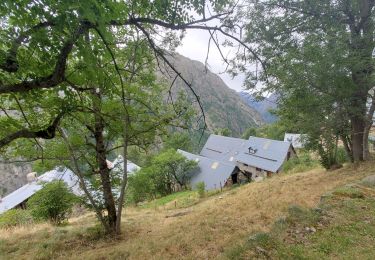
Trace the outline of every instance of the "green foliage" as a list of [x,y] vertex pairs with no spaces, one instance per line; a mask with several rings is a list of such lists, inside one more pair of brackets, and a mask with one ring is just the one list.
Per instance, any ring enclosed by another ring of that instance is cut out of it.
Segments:
[[219,129],[215,129],[214,133],[217,135],[226,136],[231,136],[231,134],[232,134],[230,129],[226,128],[217,128]]
[[266,138],[277,140],[283,140],[285,132],[289,132],[292,130],[291,128],[286,126],[282,121],[278,121],[271,124],[267,124],[258,128],[251,127],[246,129],[243,134],[241,138],[247,139],[251,136],[261,137]]
[[176,185],[180,185],[180,187],[186,188],[190,179],[191,175],[197,166],[197,162],[186,159],[183,155],[172,149],[169,149],[153,157],[148,166],[144,167],[135,174],[129,177],[129,185],[128,190],[129,198],[129,202],[137,203],[141,201],[152,199],[170,194],[175,190]]
[[9,228],[17,226],[32,224],[33,220],[31,214],[29,210],[17,209],[11,209],[0,215],[0,228]]
[[206,192],[205,187],[205,183],[203,182],[198,182],[195,187],[198,192],[200,198],[203,198],[204,197]]
[[310,154],[308,152],[304,152],[294,157],[284,163],[283,166],[283,171],[288,173],[289,172],[301,172],[309,170],[319,165],[318,161],[312,159]]
[[63,181],[56,181],[49,183],[45,184],[43,188],[37,192],[31,197],[27,203],[28,208],[29,208],[34,219],[39,220],[49,221],[54,224],[58,225],[62,223],[68,216],[71,211],[73,206],[77,201],[76,196],[72,194],[66,185]]
[[[362,135],[365,131],[366,119],[368,111],[366,106],[369,92],[374,87],[374,63],[371,55],[374,45],[374,29],[375,21],[374,16],[367,16],[362,22],[358,22],[365,13],[369,14],[374,11],[374,5],[370,0],[358,1],[304,1],[292,0],[284,4],[276,4],[273,0],[255,1],[243,14],[248,19],[247,36],[247,43],[259,46],[259,55],[267,61],[267,70],[252,72],[248,72],[246,83],[249,88],[255,88],[257,81],[262,80],[267,81],[261,92],[271,92],[279,94],[278,114],[281,119],[301,133],[307,134],[309,138],[308,143],[312,143],[311,149],[318,151],[322,158],[322,163],[324,167],[328,168],[336,163],[332,147],[336,141],[331,140],[338,137],[350,147],[352,143],[358,160],[364,155],[360,148],[364,145]],[[322,18],[319,14],[330,14]],[[349,30],[355,26],[356,30]]]
[[336,159],[339,164],[342,164],[350,161],[350,158],[349,160],[348,155],[344,148],[340,147],[338,147],[336,153],[336,158],[338,159]]
[[251,136],[257,136],[257,128],[251,127],[249,128],[247,128],[242,135],[243,140],[244,139],[248,139]]
[[176,150],[179,149],[186,151],[191,152],[192,148],[192,141],[188,133],[186,132],[173,132],[172,134],[168,135],[164,138],[163,145],[163,149],[167,150],[172,149]]

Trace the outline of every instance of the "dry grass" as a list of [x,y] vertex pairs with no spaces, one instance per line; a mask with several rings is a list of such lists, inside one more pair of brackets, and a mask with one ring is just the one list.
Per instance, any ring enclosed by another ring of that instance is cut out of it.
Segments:
[[[337,187],[360,179],[365,176],[375,174],[373,161],[356,167],[351,165],[332,172],[327,172],[321,169],[295,174],[275,176],[263,182],[250,184],[210,197],[187,209],[168,210],[142,209],[131,208],[126,210],[124,219],[123,234],[120,239],[96,239],[91,228],[88,233],[87,228],[94,225],[95,221],[92,215],[74,219],[69,226],[56,229],[46,224],[28,228],[21,228],[7,232],[1,231],[0,238],[0,257],[12,259],[48,258],[101,259],[211,259],[224,258],[223,252],[237,243],[241,243],[251,233],[255,231],[267,231],[275,220],[286,213],[288,206],[295,204],[307,207],[314,207],[319,201],[321,195]],[[187,215],[165,218],[181,211],[189,211]]]

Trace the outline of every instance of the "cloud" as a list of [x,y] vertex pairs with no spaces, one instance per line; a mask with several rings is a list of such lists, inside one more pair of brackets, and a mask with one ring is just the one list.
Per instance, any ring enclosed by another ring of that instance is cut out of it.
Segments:
[[[205,63],[207,55],[209,38],[209,32],[201,30],[188,30],[182,42],[182,45],[177,48],[177,52],[193,60],[196,60]],[[226,68],[226,65],[219,51],[213,42],[211,40],[211,45],[207,62],[208,64],[208,68],[214,73],[218,74],[229,87],[237,91],[243,90],[244,75],[240,75],[232,79],[232,76],[229,74],[224,72]],[[221,47],[221,50],[224,56],[230,57],[234,52],[228,47]],[[219,41],[224,40],[219,37]]]

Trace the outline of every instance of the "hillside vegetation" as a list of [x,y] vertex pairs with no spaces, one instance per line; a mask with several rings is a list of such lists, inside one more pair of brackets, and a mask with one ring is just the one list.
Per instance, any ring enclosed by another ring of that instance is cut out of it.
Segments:
[[[246,128],[259,126],[263,124],[263,120],[259,112],[255,109],[249,106],[234,90],[229,88],[219,76],[213,73],[200,62],[188,58],[178,54],[169,58],[180,73],[184,76],[198,96],[206,115],[206,123],[209,131],[213,133],[215,129],[222,128],[230,129],[231,135],[239,138]],[[183,91],[197,107],[197,102],[192,93],[181,79],[176,79],[172,89],[175,94],[179,91]],[[162,76],[168,86],[173,82],[176,75],[170,68],[166,74],[165,70]]]
[[[99,238],[101,234],[94,216],[89,214],[73,219],[64,227],[53,227],[47,224],[42,224],[29,227],[23,227],[0,233],[0,259],[28,259],[32,258],[45,259],[53,258],[96,259],[229,259],[245,258],[254,253],[248,244],[249,238],[260,232],[269,232],[274,226],[275,221],[290,214],[290,206],[295,205],[304,208],[314,208],[318,206],[322,195],[348,184],[357,182],[366,176],[375,174],[372,161],[358,166],[350,165],[335,171],[326,171],[322,169],[315,169],[307,172],[275,176],[262,182],[252,183],[222,192],[197,201],[196,197],[189,193],[176,197],[172,200],[145,205],[145,207],[127,208],[124,213],[122,235],[118,238]],[[349,241],[347,245],[357,246],[360,241],[364,240],[361,256],[368,257],[371,253],[369,239],[374,239],[372,229],[366,230],[367,225],[354,226],[360,214],[354,212],[357,207],[365,208],[363,217],[368,215],[375,210],[373,191],[366,191],[370,188],[364,188],[365,199],[357,205],[352,204],[356,200],[348,200],[347,192],[335,193],[333,202],[339,206],[333,209],[336,213],[331,216],[340,218],[336,221],[354,227],[347,232],[358,232],[351,238],[361,240],[354,244]],[[340,258],[341,252],[330,247],[315,247],[311,243],[306,250],[319,250],[316,254],[306,251],[306,256],[325,256]],[[276,248],[260,245],[255,253],[260,257],[278,257]],[[315,243],[332,232],[324,228],[314,233]],[[190,196],[194,202],[175,208],[174,199],[178,206],[183,199]],[[348,213],[349,209],[354,210],[352,215]],[[302,250],[300,245],[293,250]],[[373,218],[365,220],[372,222]],[[347,205],[341,209],[341,205]],[[302,230],[305,226],[299,226]],[[342,215],[338,210],[342,210]]]

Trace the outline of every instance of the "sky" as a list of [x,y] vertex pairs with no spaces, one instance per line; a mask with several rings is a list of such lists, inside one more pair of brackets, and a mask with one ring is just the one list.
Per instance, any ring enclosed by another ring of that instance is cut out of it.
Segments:
[[[208,47],[209,35],[208,31],[196,30],[188,30],[182,42],[182,45],[179,46],[176,51],[182,55],[187,57],[193,60],[197,60],[203,63],[205,63]],[[229,87],[237,91],[243,90],[243,86],[244,76],[240,75],[234,78],[230,75],[228,73],[224,73],[226,66],[219,52],[212,41],[211,44],[208,62],[208,66],[209,70],[216,74],[218,74]],[[224,56],[233,53],[230,48],[222,47],[221,49],[224,55]]]

